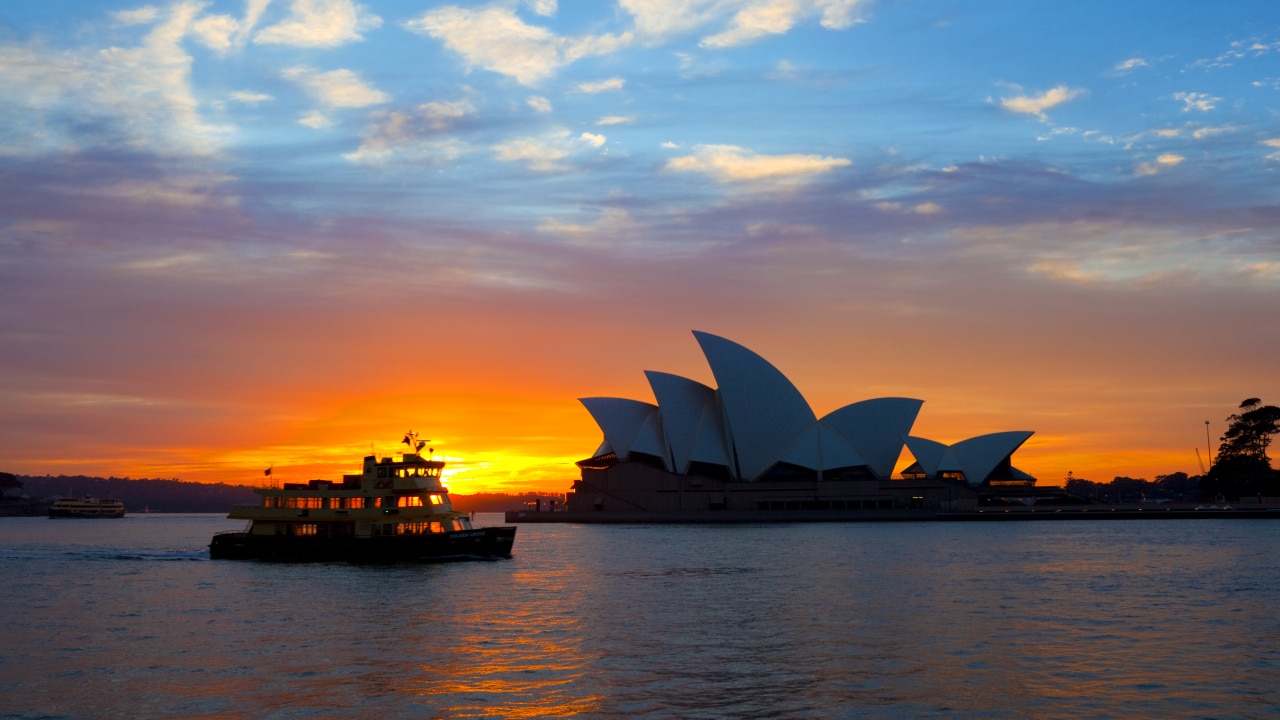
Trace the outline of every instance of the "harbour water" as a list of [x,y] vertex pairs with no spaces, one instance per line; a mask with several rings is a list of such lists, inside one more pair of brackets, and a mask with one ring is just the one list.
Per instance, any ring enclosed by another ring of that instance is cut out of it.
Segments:
[[[472,718],[476,717],[831,718],[1259,718],[1280,716],[1280,523],[1263,520],[643,526],[522,525],[511,560],[423,565],[368,566],[209,561],[206,547],[213,532],[241,528],[219,515],[132,515],[120,520],[0,519],[0,718]],[[478,524],[499,524],[501,517],[481,515]]]

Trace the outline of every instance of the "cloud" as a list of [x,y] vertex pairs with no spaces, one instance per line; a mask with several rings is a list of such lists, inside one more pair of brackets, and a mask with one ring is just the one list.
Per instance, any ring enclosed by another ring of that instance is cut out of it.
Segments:
[[671,159],[665,165],[665,170],[680,172],[701,172],[722,183],[751,183],[780,186],[791,186],[804,183],[817,176],[851,164],[848,159],[798,154],[774,155],[764,155],[731,145],[697,145],[693,154]]
[[1000,99],[1000,104],[1004,109],[1014,112],[1035,115],[1041,119],[1045,119],[1044,111],[1075,98],[1084,93],[1083,89],[1073,89],[1063,85],[1059,85],[1037,96],[1018,96]]
[[1280,283],[1280,264],[1273,262],[1268,245],[1274,241],[1268,233],[1236,230],[1208,236],[1180,227],[1164,228],[1118,221],[1076,221],[1072,222],[1039,222],[1007,227],[976,227],[953,231],[952,237],[964,247],[967,255],[1003,260],[1033,275],[1072,285],[1116,284],[1130,287],[1136,283],[1175,283],[1182,290],[1190,280],[1231,285],[1246,283],[1274,287]]
[[[1280,138],[1274,138],[1261,141],[1261,144],[1267,147],[1280,148]],[[1266,161],[1280,162],[1280,149],[1279,151],[1268,154],[1265,158]]]
[[558,4],[557,0],[524,0],[524,3],[536,14],[549,17],[556,15]]
[[317,110],[313,110],[305,113],[297,120],[298,124],[315,129],[326,129],[333,126],[334,122],[325,114]]
[[1203,139],[1235,131],[1233,127],[1226,126],[1220,127],[1204,127],[1196,129],[1192,133],[1193,139]]
[[1173,95],[1174,99],[1184,102],[1183,112],[1189,112],[1193,110],[1204,112],[1212,111],[1221,98],[1211,96],[1205,93],[1188,93],[1180,92]]
[[175,174],[168,174],[160,180],[120,179],[108,185],[85,191],[92,194],[111,199],[125,201],[135,204],[161,204],[185,207],[209,207],[226,208],[236,206],[240,200],[238,196],[222,194],[218,190],[219,186],[231,180],[229,176],[214,174]]
[[273,96],[266,94],[247,91],[232,91],[229,95],[231,99],[241,103],[250,104],[254,104],[274,100]]
[[495,6],[474,10],[453,6],[446,6],[428,12],[419,18],[405,23],[406,29],[442,40],[446,47],[462,56],[468,64],[512,77],[523,85],[532,85],[552,75],[561,67],[585,57],[610,53],[630,43],[631,34],[585,36],[577,38],[561,37],[544,28],[526,24],[511,8]]
[[382,19],[351,0],[293,0],[288,17],[281,22],[263,29],[256,34],[254,42],[258,44],[277,44],[301,47],[328,48],[363,39],[362,32],[382,26]]
[[152,24],[158,20],[161,16],[159,9],[153,6],[148,5],[134,9],[117,11],[109,13],[112,20],[116,25],[126,26]]
[[621,90],[625,84],[624,78],[615,77],[607,79],[593,82],[584,82],[576,85],[577,92],[592,94],[614,90]]
[[132,11],[121,17],[133,23],[155,22],[137,47],[109,47],[90,52],[50,52],[38,46],[0,45],[0,93],[8,143],[0,152],[11,154],[33,154],[70,151],[90,146],[121,147],[132,150],[182,155],[216,155],[230,131],[202,120],[191,85],[191,57],[183,47],[183,39],[191,32],[202,2],[177,2],[162,11]]
[[459,140],[439,137],[467,118],[475,115],[476,109],[470,101],[464,99],[450,102],[427,102],[407,111],[386,111],[376,114],[364,135],[361,145],[355,152],[343,155],[350,162],[380,164],[391,158],[415,163],[447,161],[455,159],[468,150],[467,146]]
[[491,148],[497,159],[508,162],[525,162],[530,169],[541,172],[555,172],[567,170],[567,166],[559,162],[585,146],[597,148],[604,144],[606,137],[583,132],[578,138],[573,138],[568,130],[559,129],[537,137],[530,136],[517,138],[493,145]]
[[890,201],[881,201],[874,204],[875,208],[883,212],[890,212],[895,213],[908,212],[926,216],[939,214],[943,212],[943,208],[935,202],[927,202],[919,203],[909,208],[900,202]]
[[236,34],[240,26],[237,20],[227,15],[212,15],[203,17],[194,23],[192,29],[195,36],[207,47],[219,52],[224,52],[233,47],[233,38]]
[[662,42],[674,36],[713,26],[721,27],[701,39],[700,46],[708,48],[727,48],[747,43],[765,36],[784,34],[799,22],[812,18],[818,18],[822,27],[832,30],[841,30],[861,21],[860,9],[870,3],[863,0],[620,0],[619,6],[633,17],[636,32],[650,42]]
[[1139,164],[1135,170],[1135,175],[1140,177],[1153,175],[1160,171],[1161,167],[1173,167],[1184,161],[1185,157],[1174,153],[1165,153],[1158,156],[1154,163],[1149,162]]
[[387,94],[369,86],[353,70],[341,69],[325,72],[318,72],[304,66],[296,66],[284,70],[282,74],[285,78],[296,82],[305,88],[312,97],[328,107],[341,108],[360,108],[387,102],[390,98]]
[[193,33],[202,44],[222,54],[233,48],[243,46],[271,0],[247,0],[244,18],[240,21],[226,14],[208,15],[202,17],[193,24]]
[[603,116],[597,120],[595,124],[598,126],[607,126],[633,123],[635,119],[634,116]]
[[1140,58],[1131,58],[1117,64],[1113,69],[1116,73],[1126,73],[1135,69],[1149,66],[1148,62],[1144,59]]
[[549,113],[553,109],[552,104],[547,98],[538,96],[532,96],[527,101],[528,106],[535,111],[541,113]]
[[604,236],[611,240],[637,230],[640,226],[625,209],[609,207],[604,209],[596,220],[589,224],[580,224],[566,223],[553,218],[546,218],[537,228],[539,233],[574,236]]

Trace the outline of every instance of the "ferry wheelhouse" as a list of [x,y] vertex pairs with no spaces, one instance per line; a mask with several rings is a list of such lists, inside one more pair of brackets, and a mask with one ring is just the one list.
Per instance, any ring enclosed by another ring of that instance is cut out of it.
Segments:
[[365,457],[362,473],[345,475],[341,482],[315,480],[305,483],[284,483],[281,487],[254,489],[262,498],[261,505],[233,507],[228,517],[250,521],[246,531],[216,534],[209,547],[212,559],[330,560],[375,562],[511,556],[516,527],[473,528],[467,513],[454,511],[440,476],[445,464],[407,451],[401,459]]

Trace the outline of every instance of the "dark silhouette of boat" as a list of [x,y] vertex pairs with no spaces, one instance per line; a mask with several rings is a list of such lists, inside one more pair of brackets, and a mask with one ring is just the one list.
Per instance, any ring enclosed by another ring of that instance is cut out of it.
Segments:
[[[362,473],[344,476],[341,482],[315,480],[305,483],[285,483],[282,487],[254,489],[262,498],[261,505],[233,507],[228,518],[249,520],[246,531],[215,534],[209,547],[212,559],[255,559],[308,561],[394,562],[511,557],[516,526],[473,528],[468,513],[453,511],[447,489],[440,483],[444,462],[424,458],[416,452],[405,452],[400,460],[365,456]],[[420,453],[423,443],[413,444],[417,437],[410,433],[404,441]]]

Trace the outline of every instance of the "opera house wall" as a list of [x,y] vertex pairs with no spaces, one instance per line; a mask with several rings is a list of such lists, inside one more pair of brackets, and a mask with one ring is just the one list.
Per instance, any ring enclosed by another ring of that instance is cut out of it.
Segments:
[[[652,520],[656,514],[675,519],[718,513],[727,520],[743,514],[757,520],[803,513],[809,519],[904,516],[926,512],[957,512],[974,509],[980,489],[1002,484],[1032,486],[1036,480],[1012,467],[1011,455],[1032,433],[1023,431],[985,435],[948,445],[909,434],[924,401],[910,398],[878,398],[851,403],[819,419],[799,391],[776,367],[746,347],[709,333],[693,331],[715,378],[716,388],[670,373],[645,371],[656,402],[593,396],[580,400],[603,432],[603,441],[591,457],[578,463],[582,475],[567,498],[566,509],[575,515],[593,513],[634,515]],[[905,447],[917,460],[898,480],[891,476]]]

